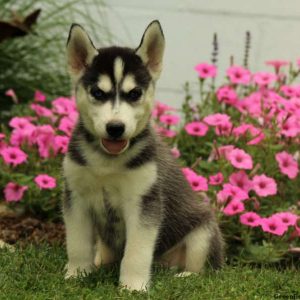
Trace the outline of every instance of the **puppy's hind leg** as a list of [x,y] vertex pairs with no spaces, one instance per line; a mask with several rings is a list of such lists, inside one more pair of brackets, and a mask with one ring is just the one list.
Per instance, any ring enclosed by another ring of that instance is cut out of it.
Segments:
[[185,272],[183,273],[189,274],[186,272],[196,273],[200,273],[203,269],[209,253],[212,234],[211,229],[205,226],[200,227],[196,228],[186,236],[185,240],[186,248],[186,257]]

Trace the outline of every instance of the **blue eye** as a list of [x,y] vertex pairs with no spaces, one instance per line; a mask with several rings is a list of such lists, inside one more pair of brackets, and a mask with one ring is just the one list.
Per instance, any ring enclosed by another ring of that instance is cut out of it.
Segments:
[[126,96],[127,99],[133,102],[138,101],[142,94],[142,90],[139,88],[134,88],[134,89],[128,92]]
[[108,98],[108,94],[106,93],[102,90],[96,86],[92,87],[90,92],[93,97],[97,100],[102,101],[106,100]]

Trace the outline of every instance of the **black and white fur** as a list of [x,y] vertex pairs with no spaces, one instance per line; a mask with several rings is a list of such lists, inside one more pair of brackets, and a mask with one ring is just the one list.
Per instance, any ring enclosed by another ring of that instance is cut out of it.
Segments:
[[[63,163],[65,183],[65,195],[63,204],[68,258],[66,278],[76,276],[82,272],[87,274],[92,271],[95,264],[99,265],[109,263],[117,260],[121,260],[120,279],[120,286],[133,290],[145,290],[149,286],[152,261],[156,259],[169,266],[175,265],[188,272],[200,272],[208,258],[214,268],[220,268],[223,262],[223,242],[217,223],[209,207],[197,199],[171,155],[169,150],[154,131],[151,125],[150,117],[154,102],[155,83],[162,69],[162,61],[165,43],[163,34],[159,21],[153,21],[147,28],[138,49],[115,47],[104,48],[97,50],[82,27],[75,24],[71,27],[67,47],[69,69],[75,88],[77,105],[80,117],[71,139],[68,152]],[[111,137],[107,132],[107,123],[116,122],[124,124],[124,131],[121,138],[128,141],[126,147],[117,155],[110,154],[100,141]]]

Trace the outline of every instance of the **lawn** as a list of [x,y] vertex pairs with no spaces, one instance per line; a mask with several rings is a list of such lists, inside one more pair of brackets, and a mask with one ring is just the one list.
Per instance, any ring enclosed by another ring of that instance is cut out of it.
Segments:
[[44,245],[39,247],[29,246],[22,250],[18,248],[14,253],[4,249],[0,249],[0,299],[124,299],[224,299],[300,299],[299,269],[291,267],[280,270],[273,267],[269,267],[227,266],[221,271],[217,272],[208,270],[203,276],[192,276],[184,278],[174,278],[174,272],[156,267],[153,272],[153,283],[148,295],[141,293],[130,293],[126,291],[121,291],[117,288],[118,270],[117,266],[102,268],[85,278],[75,279],[65,281],[63,275],[63,269],[66,262],[65,250],[61,247],[52,247]]

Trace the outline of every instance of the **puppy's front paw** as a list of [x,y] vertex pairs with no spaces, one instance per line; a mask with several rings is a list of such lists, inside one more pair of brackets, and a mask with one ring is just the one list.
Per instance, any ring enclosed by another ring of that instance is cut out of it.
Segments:
[[65,279],[74,278],[76,278],[80,276],[86,276],[90,273],[91,273],[93,269],[92,266],[85,266],[70,264],[68,263],[65,267],[66,272],[65,277]]
[[119,284],[121,288],[121,289],[125,289],[131,291],[137,291],[146,292],[148,288],[149,284],[149,282],[137,278],[133,279],[132,278],[130,279],[126,278],[128,279],[120,279],[120,283]]

